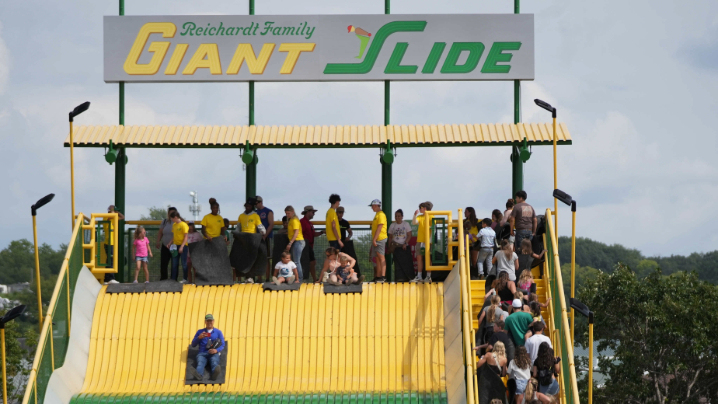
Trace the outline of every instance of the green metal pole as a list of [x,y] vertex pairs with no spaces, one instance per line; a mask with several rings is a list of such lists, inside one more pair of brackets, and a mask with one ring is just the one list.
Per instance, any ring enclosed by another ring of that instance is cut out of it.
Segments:
[[[253,162],[246,165],[246,199],[256,196],[256,171],[258,159],[257,156],[257,149],[254,150],[255,156]],[[255,125],[254,102],[255,99],[254,94],[254,81],[248,81],[249,91],[249,106],[248,117],[250,126]],[[249,0],[249,15],[254,15],[255,11],[255,0]]]
[[[516,195],[516,192],[523,189],[523,163],[521,159],[520,160],[518,145],[514,145],[512,148],[511,162],[512,160],[512,196]],[[514,123],[517,124],[521,122],[521,113],[520,109],[521,95],[520,89],[521,85],[519,80],[514,80]],[[514,0],[514,14],[520,14],[520,0]]]
[[[387,218],[387,223],[391,223],[393,218],[392,207],[392,181],[393,179],[392,164],[388,164],[382,161],[382,209]],[[386,80],[384,83],[384,125],[386,126],[390,125],[390,81]],[[386,262],[386,277],[389,281],[394,280],[393,275],[392,254],[386,252],[385,256]],[[390,0],[385,0],[385,14],[390,14]]]
[[[119,147],[118,152],[117,159],[115,163],[115,209],[125,215],[126,167],[126,152],[124,147]],[[124,269],[125,259],[125,221],[120,219],[117,230],[118,234],[118,244],[115,248],[114,253],[118,256],[117,280],[121,282],[125,281],[125,273]],[[119,125],[125,125],[125,82],[119,82]],[[119,0],[119,16],[124,15],[124,0]]]

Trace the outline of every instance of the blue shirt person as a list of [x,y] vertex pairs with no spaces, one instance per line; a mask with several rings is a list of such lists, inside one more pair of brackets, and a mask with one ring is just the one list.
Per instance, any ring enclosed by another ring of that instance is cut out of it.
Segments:
[[193,339],[191,345],[194,347],[199,345],[199,352],[197,355],[196,369],[190,366],[190,373],[198,380],[202,380],[204,371],[208,361],[210,366],[212,380],[216,380],[221,371],[220,362],[220,357],[221,353],[225,347],[225,340],[222,332],[218,329],[214,328],[214,319],[212,314],[205,315],[205,328],[198,330]]

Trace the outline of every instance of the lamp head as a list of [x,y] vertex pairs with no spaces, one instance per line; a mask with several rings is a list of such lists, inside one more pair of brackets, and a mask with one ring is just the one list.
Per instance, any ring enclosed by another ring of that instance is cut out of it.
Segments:
[[548,103],[544,101],[539,99],[535,99],[534,101],[536,105],[552,113],[552,117],[556,119],[556,114],[557,110]]
[[571,196],[568,194],[556,188],[553,192],[553,197],[559,200],[565,204],[569,206],[571,205],[573,200]]
[[36,216],[36,211],[43,206],[52,201],[55,195],[51,193],[43,197],[34,204],[31,208],[32,216]]
[[246,141],[244,151],[242,155],[242,159],[243,163],[247,165],[251,164],[255,161],[255,156],[254,151],[250,148],[249,143],[250,142]]
[[593,312],[590,311],[588,307],[577,299],[573,298],[569,298],[570,303],[570,307],[577,311],[578,312],[582,315],[588,318],[592,323],[593,316]]
[[383,149],[383,151],[381,155],[381,162],[390,165],[392,164],[394,160],[394,156],[391,149],[391,143],[388,139],[386,145]]
[[25,311],[26,307],[26,305],[21,305],[15,307],[7,312],[1,319],[0,317],[0,328],[4,328],[6,323],[10,322],[11,321],[19,316]]
[[188,194],[193,197],[197,194],[193,191],[192,191]]
[[73,122],[75,116],[79,115],[89,109],[90,103],[91,102],[87,101],[83,103],[74,108],[69,114],[69,122]]

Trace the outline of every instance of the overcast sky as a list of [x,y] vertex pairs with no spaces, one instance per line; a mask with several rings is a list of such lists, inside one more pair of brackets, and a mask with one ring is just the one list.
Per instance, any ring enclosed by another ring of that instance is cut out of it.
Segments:
[[[522,12],[535,14],[535,81],[523,83],[523,122],[546,122],[551,118],[532,104],[539,97],[558,107],[560,121],[567,123],[574,145],[559,147],[559,186],[579,201],[577,234],[611,244],[619,243],[653,256],[712,251],[718,246],[718,188],[716,113],[718,109],[718,2],[630,1],[607,0],[599,2],[553,1],[524,1]],[[102,16],[118,14],[116,1],[30,1],[0,2],[0,181],[1,247],[18,238],[32,239],[30,205],[47,193],[56,193],[55,200],[39,212],[39,240],[54,245],[69,241],[70,229],[69,149],[61,147],[67,133],[67,112],[86,99],[93,103],[77,124],[118,124],[118,85],[103,83]],[[394,207],[412,213],[420,201],[431,200],[437,209],[455,209],[473,206],[482,217],[503,206],[511,191],[510,147],[399,149],[394,166]],[[259,150],[258,192],[272,209],[313,204],[323,217],[329,193],[340,193],[348,220],[372,219],[369,202],[381,196],[381,170],[376,149],[344,150]],[[128,150],[126,217],[137,220],[151,206],[175,205],[188,218],[189,190],[198,191],[205,213],[210,195],[220,200],[223,215],[235,220],[242,208],[246,178],[237,150]],[[257,83],[256,88],[256,123],[271,125],[383,124],[383,83]],[[392,84],[391,121],[397,124],[485,123],[512,122],[513,91],[511,82],[413,82]],[[247,85],[243,83],[210,84],[126,84],[126,123],[142,125],[241,125],[247,123]],[[75,149],[77,211],[102,212],[114,199],[114,168],[104,161],[102,149]],[[257,0],[256,14],[366,14],[383,12],[383,1],[289,0]],[[246,1],[148,1],[126,0],[126,15],[202,14],[247,14]],[[513,1],[459,1],[393,0],[391,13],[512,13]],[[551,147],[536,147],[525,168],[525,190],[537,212],[553,205]],[[570,234],[569,209],[560,207],[560,233]]]

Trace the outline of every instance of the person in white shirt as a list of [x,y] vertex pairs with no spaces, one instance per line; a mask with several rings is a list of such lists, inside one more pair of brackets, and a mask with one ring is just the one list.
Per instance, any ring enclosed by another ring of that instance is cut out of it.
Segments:
[[275,284],[279,285],[282,283],[293,284],[295,280],[299,279],[299,277],[296,264],[291,260],[291,254],[287,251],[283,251],[281,254],[281,261],[276,264],[275,268],[274,275],[272,279]]
[[[478,256],[478,268],[479,274],[485,277],[491,274],[493,265],[492,263],[493,257],[493,250],[495,243],[496,232],[491,227],[491,219],[486,218],[481,221],[482,228],[476,237],[480,240],[480,248]],[[484,265],[486,266],[484,270]]]
[[535,322],[533,325],[533,335],[525,341],[525,346],[530,358],[532,365],[537,357],[540,345],[544,342],[548,343],[549,347],[553,348],[549,337],[543,335],[544,325],[542,322]]
[[389,242],[390,244],[394,243],[398,245],[394,247],[400,247],[406,250],[408,246],[408,240],[411,239],[411,227],[407,221],[403,221],[403,211],[399,208],[395,213],[395,222],[390,225],[388,230],[389,234]]
[[516,389],[515,393],[516,397],[515,403],[523,403],[524,395],[528,382],[531,377],[531,371],[532,363],[525,347],[520,346],[516,350],[515,357],[509,364],[507,372],[508,377],[515,380],[516,384]]

